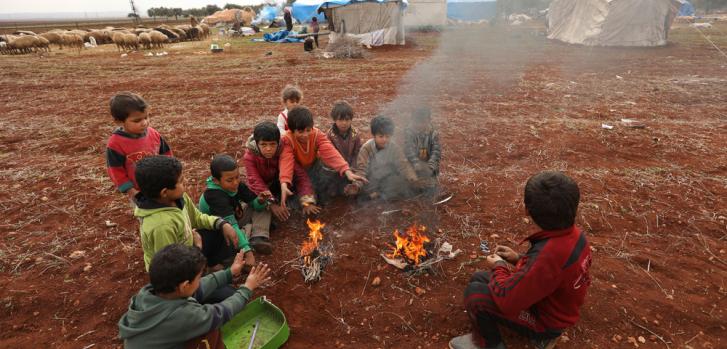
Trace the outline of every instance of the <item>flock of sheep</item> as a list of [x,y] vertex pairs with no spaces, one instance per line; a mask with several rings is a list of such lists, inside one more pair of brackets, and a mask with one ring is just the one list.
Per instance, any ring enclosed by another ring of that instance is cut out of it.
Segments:
[[65,47],[80,50],[84,47],[85,43],[93,46],[105,44],[115,44],[119,50],[130,50],[162,48],[165,43],[193,40],[201,40],[207,38],[211,32],[206,24],[171,26],[164,24],[153,28],[139,27],[132,29],[108,27],[103,29],[83,30],[65,30],[57,29],[39,34],[28,31],[18,31],[10,35],[0,35],[0,54],[23,54],[35,52],[50,52],[50,44],[57,45],[60,50]]

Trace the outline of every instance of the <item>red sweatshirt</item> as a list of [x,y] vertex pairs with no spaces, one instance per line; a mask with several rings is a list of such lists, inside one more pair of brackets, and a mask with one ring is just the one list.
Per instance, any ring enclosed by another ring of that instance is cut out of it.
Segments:
[[[251,136],[246,145],[247,149],[243,158],[247,179],[247,185],[250,190],[257,195],[267,190],[275,192],[278,188],[270,188],[270,185],[278,179],[279,173],[280,147],[278,147],[278,152],[270,159],[263,157],[260,153],[255,141]],[[294,168],[295,180],[295,188],[302,201],[309,201],[314,198],[312,185],[308,176],[305,170],[296,163]]]
[[537,315],[547,329],[563,329],[574,325],[579,318],[579,312],[590,284],[589,270],[591,263],[591,250],[585,234],[573,226],[564,230],[552,231],[542,231],[532,235],[526,239],[531,243],[531,247],[517,263],[514,270],[510,272],[506,262],[498,262],[493,269],[493,276],[490,281],[489,287],[494,300],[501,312],[507,316],[520,316],[522,310],[530,310],[530,314]]
[[135,163],[147,156],[158,155],[174,156],[169,146],[157,131],[149,126],[143,135],[135,135],[127,133],[121,128],[116,129],[108,140],[106,153],[108,172],[113,182],[121,192],[125,192],[132,188],[139,189],[135,179]]
[[281,138],[280,173],[279,178],[281,183],[291,183],[294,167],[296,163],[306,170],[315,163],[315,159],[320,159],[325,165],[343,175],[345,171],[350,169],[349,165],[330,141],[325,133],[314,127],[308,138],[307,144],[299,144],[295,139],[290,130]]

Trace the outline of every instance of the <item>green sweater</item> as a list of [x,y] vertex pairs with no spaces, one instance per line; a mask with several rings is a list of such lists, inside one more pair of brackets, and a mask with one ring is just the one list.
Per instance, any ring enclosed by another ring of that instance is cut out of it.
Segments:
[[176,207],[164,206],[151,199],[146,198],[141,194],[137,194],[135,200],[137,207],[134,212],[135,216],[140,218],[141,222],[140,226],[141,240],[144,256],[145,269],[148,271],[153,256],[164,247],[173,243],[180,243],[192,247],[194,239],[192,229],[200,229],[219,230],[225,222],[221,218],[204,214],[198,210],[189,196],[185,193],[182,199],[178,200]]
[[213,304],[199,304],[216,289],[231,283],[232,277],[231,270],[227,269],[202,277],[199,288],[193,297],[169,300],[156,296],[150,283],[143,287],[138,294],[132,297],[128,310],[118,322],[119,330],[119,338],[123,340],[125,349],[142,348],[146,349],[169,348],[181,348],[188,341],[217,329],[242,310],[249,301],[253,292],[244,286],[238,289],[236,293],[219,303]]

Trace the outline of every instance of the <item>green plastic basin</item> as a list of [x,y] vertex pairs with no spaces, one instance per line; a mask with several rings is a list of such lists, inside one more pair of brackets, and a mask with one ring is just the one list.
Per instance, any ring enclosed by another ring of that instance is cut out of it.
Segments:
[[[249,348],[250,340],[254,332],[255,334],[254,342],[251,348],[258,349],[276,349],[283,345],[288,339],[290,331],[284,314],[278,307],[271,303],[264,297],[260,297],[247,304],[243,310],[222,327],[222,331],[223,341],[227,349],[245,349]],[[255,325],[258,324],[258,328],[255,333]]]

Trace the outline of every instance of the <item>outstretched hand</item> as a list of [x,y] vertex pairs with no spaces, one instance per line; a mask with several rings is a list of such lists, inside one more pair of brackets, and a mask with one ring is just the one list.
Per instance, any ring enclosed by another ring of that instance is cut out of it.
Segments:
[[287,208],[286,204],[287,200],[288,197],[293,195],[294,193],[289,189],[288,188],[288,183],[283,182],[279,185],[281,185],[281,201],[280,205],[284,208]]
[[271,279],[270,274],[270,268],[265,264],[258,264],[260,265],[253,266],[245,282],[244,286],[252,291],[256,288],[266,283]]
[[495,249],[495,254],[496,254],[501,257],[506,261],[512,264],[516,264],[520,257],[518,253],[516,252],[511,248],[507,246],[502,245],[498,245]]
[[358,175],[354,173],[349,169],[350,170],[346,170],[344,174],[349,181],[353,182],[360,181],[364,183],[368,183],[368,179],[363,176]]

